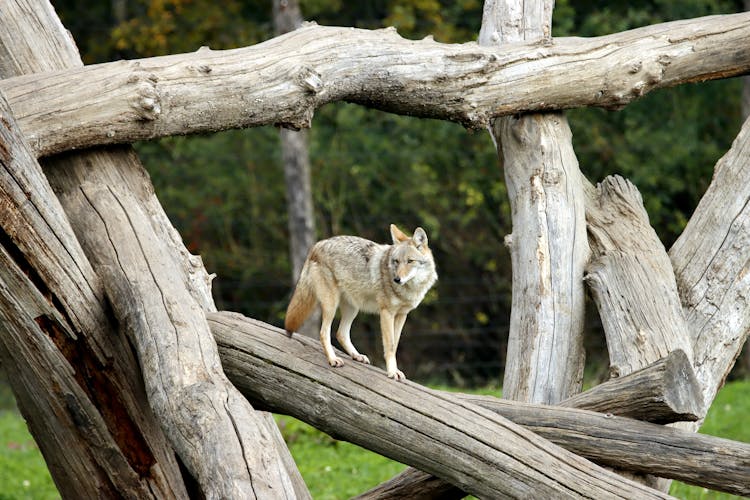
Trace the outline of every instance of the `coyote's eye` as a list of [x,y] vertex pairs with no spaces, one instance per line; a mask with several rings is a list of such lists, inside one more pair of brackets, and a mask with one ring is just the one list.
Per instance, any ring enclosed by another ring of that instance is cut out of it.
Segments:
[[398,259],[393,259],[392,262],[392,264],[397,266],[399,263]]
[[413,259],[408,259],[407,262],[409,264],[414,264],[412,263],[417,262]]

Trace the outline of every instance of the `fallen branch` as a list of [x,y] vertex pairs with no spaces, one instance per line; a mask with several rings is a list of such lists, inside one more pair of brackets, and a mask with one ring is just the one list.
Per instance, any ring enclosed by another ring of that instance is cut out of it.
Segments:
[[202,49],[194,53],[108,63],[50,73],[8,79],[0,83],[29,142],[40,156],[100,144],[126,143],[158,137],[272,124],[295,128],[309,127],[315,109],[333,101],[349,101],[396,113],[455,121],[472,128],[485,128],[493,118],[517,113],[587,106],[619,108],[654,89],[696,81],[730,77],[750,71],[750,50],[746,50],[750,37],[750,12],[664,23],[597,38],[558,38],[549,43],[508,44],[500,48],[482,47],[475,43],[441,44],[429,38],[419,41],[404,40],[393,29],[369,30],[309,25],[255,46],[225,51]]
[[[332,370],[328,367],[316,341],[298,335],[289,340],[280,329],[235,313],[222,312],[209,314],[209,324],[217,340],[225,372],[255,407],[292,415],[338,438],[350,441],[443,478],[473,494],[474,481],[481,476],[484,487],[489,484],[483,474],[487,464],[474,464],[469,455],[476,453],[491,462],[493,454],[486,446],[501,451],[516,446],[518,438],[529,439],[524,448],[510,454],[531,464],[537,444],[518,428],[503,419],[494,421],[479,406],[491,410],[578,454],[607,465],[633,471],[650,473],[737,494],[750,494],[750,445],[665,427],[647,422],[571,408],[513,402],[490,397],[454,394],[431,390],[413,383],[394,384],[378,369],[350,361],[343,369]],[[462,433],[460,447],[451,439],[455,432]],[[483,446],[470,445],[471,440],[482,440]],[[507,463],[493,465],[506,471]],[[449,461],[438,463],[441,457],[450,457]],[[394,443],[393,435],[398,435],[398,443]],[[439,452],[433,447],[446,447]]]
[[562,401],[557,405],[617,415],[660,424],[682,421],[695,421],[704,416],[705,412],[702,401],[702,393],[689,360],[683,351],[677,349],[664,358],[642,369],[625,376],[611,379],[588,390]]

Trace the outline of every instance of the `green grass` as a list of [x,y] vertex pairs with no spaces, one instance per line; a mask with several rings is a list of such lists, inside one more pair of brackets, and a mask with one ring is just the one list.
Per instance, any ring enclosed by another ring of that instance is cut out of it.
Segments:
[[277,416],[277,422],[305,481],[312,495],[315,500],[333,500],[349,498],[365,491],[401,472],[405,466],[352,444],[336,440],[306,424],[291,417]]
[[[343,499],[361,493],[400,472],[405,466],[346,442],[337,441],[307,425],[290,417],[278,416],[277,421],[314,499],[319,500]],[[24,421],[15,409],[12,398],[8,396],[7,389],[0,383],[0,500],[45,499],[59,498],[40,453],[29,433]],[[750,416],[750,380],[729,383],[721,390],[710,410],[701,432],[750,443],[750,427],[747,423]],[[685,500],[708,499],[712,500],[740,498],[674,482],[670,494]],[[497,394],[497,389],[475,391]]]
[[30,434],[22,417],[16,412],[12,410],[1,410],[0,415],[0,500],[22,499],[35,500],[60,498],[52,480],[39,450]]
[[[704,424],[701,429],[701,433],[730,439],[743,442],[750,443],[750,394],[750,380],[730,382],[720,390],[709,411]],[[698,487],[690,486],[674,481],[669,493],[679,498],[687,500],[719,500],[738,499],[742,497],[717,492]]]

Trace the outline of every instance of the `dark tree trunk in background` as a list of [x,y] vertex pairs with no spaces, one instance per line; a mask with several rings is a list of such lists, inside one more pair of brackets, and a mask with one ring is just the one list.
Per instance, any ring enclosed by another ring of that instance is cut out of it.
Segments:
[[[296,284],[308,252],[315,240],[315,229],[311,187],[308,139],[308,131],[304,129],[298,131],[282,128],[280,134],[286,189],[290,251],[290,260],[292,267],[292,285]],[[298,0],[273,0],[273,11],[274,31],[277,36],[297,29],[303,22]],[[319,312],[316,312],[303,326],[300,333],[313,337],[317,336]]]

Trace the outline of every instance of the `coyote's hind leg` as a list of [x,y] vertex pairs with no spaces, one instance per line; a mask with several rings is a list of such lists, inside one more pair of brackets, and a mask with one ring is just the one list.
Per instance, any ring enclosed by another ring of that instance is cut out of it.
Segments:
[[351,341],[350,332],[353,321],[359,312],[357,308],[351,304],[343,297],[340,303],[341,320],[336,335],[341,346],[349,355],[353,360],[370,364],[368,357],[359,353]]

